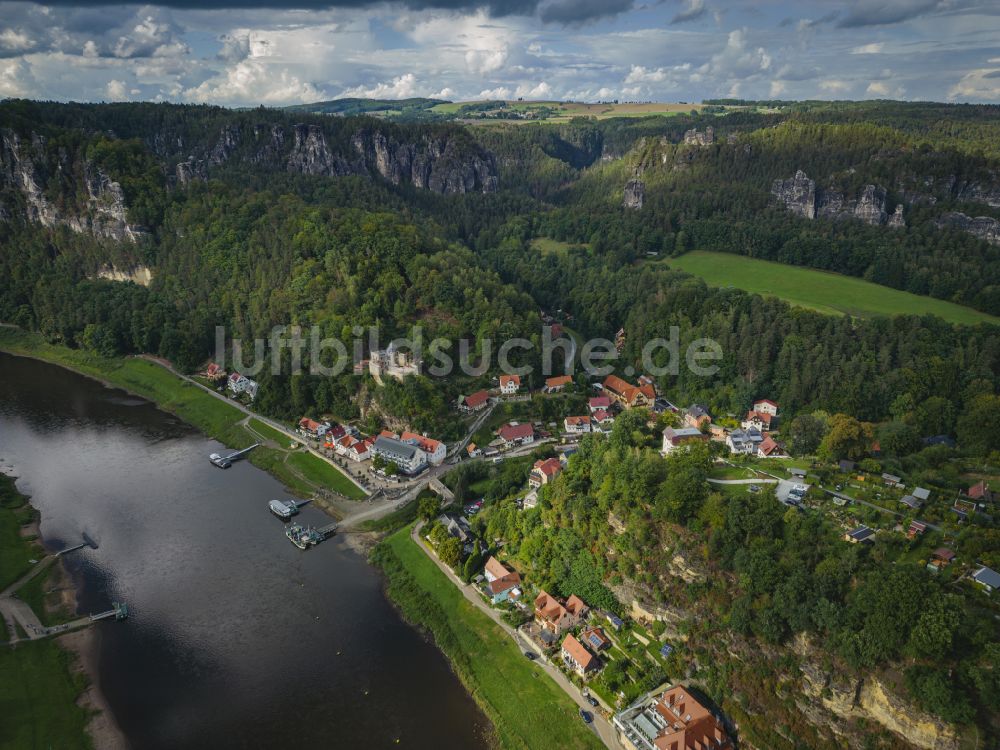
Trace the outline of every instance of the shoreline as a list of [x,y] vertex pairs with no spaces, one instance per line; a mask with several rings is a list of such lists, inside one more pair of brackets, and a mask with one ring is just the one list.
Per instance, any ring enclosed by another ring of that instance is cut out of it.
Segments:
[[94,746],[100,750],[127,750],[130,746],[100,686],[99,672],[97,661],[100,638],[99,634],[92,626],[81,630],[65,634],[55,639],[56,643],[73,656],[73,668],[87,677],[87,686],[78,698],[77,704],[88,711],[91,716],[86,726],[86,731]]

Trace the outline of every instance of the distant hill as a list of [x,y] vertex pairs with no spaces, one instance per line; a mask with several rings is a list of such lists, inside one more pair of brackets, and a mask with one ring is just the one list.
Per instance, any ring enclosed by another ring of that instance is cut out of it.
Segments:
[[434,106],[441,104],[450,104],[447,100],[424,98],[414,98],[395,100],[389,100],[358,98],[344,98],[291,106],[285,109],[294,112],[302,112],[316,114],[330,114],[346,116],[371,114],[409,119],[423,119]]

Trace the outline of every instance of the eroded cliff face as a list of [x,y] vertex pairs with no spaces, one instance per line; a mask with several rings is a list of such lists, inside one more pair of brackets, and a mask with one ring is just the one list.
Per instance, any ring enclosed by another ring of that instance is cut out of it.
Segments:
[[831,673],[814,660],[814,650],[809,638],[800,634],[793,642],[792,649],[800,658],[802,697],[796,704],[814,723],[824,724],[836,734],[850,737],[853,731],[852,724],[859,719],[876,723],[895,734],[913,746],[925,750],[958,750],[959,739],[953,726],[921,711],[903,699],[878,675],[867,676],[863,679],[850,679]]
[[971,234],[992,244],[1000,244],[1000,220],[991,217],[983,216],[972,217],[960,212],[950,212],[942,214],[935,223],[940,228],[946,227],[963,231]]
[[71,164],[65,151],[61,150],[54,156],[49,154],[44,137],[34,133],[29,143],[25,143],[14,131],[6,130],[0,139],[0,188],[4,197],[0,212],[5,221],[20,214],[29,222],[49,227],[65,226],[76,232],[87,232],[96,236],[115,240],[136,242],[145,230],[128,222],[125,196],[120,184],[89,162],[83,162],[81,171],[83,194],[76,208],[59,207],[49,199],[46,190],[51,179],[70,179],[78,165]]
[[104,265],[98,271],[96,277],[102,279],[113,281],[134,283],[141,286],[148,287],[152,281],[153,274],[151,269],[142,265],[138,265],[128,268],[119,268],[113,265]]
[[402,142],[375,127],[364,127],[354,133],[346,150],[333,147],[322,125],[302,123],[286,128],[279,124],[269,126],[258,124],[244,132],[234,124],[223,128],[215,145],[203,156],[192,155],[175,166],[178,184],[207,179],[213,170],[242,159],[261,167],[279,169],[293,173],[332,177],[351,175],[377,175],[397,185],[405,184],[443,194],[492,193],[498,189],[498,173],[493,155],[454,134],[428,135],[409,142]]
[[640,179],[631,179],[626,184],[624,190],[623,204],[626,209],[641,209],[644,203],[645,185]]
[[773,181],[771,194],[790,211],[804,218],[813,219],[817,217],[829,219],[852,218],[874,226],[887,226],[895,228],[905,226],[901,206],[897,206],[891,218],[887,212],[887,192],[885,188],[873,184],[865,185],[857,196],[848,196],[833,187],[817,187],[816,182],[803,171],[799,170],[789,179]]

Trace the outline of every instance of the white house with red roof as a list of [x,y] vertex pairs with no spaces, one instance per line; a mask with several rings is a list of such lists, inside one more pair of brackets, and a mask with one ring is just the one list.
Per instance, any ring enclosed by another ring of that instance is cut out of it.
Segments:
[[460,396],[458,402],[458,408],[463,411],[470,412],[480,411],[488,405],[489,395],[486,390],[480,390],[468,396]]
[[401,441],[416,444],[427,456],[427,461],[433,465],[440,465],[444,460],[446,456],[446,445],[442,442],[417,433],[405,431],[400,436]]
[[535,489],[552,481],[564,468],[562,463],[556,458],[543,459],[535,462],[529,476],[529,485]]
[[530,423],[522,423],[510,422],[499,428],[496,434],[503,441],[504,447],[509,449],[518,445],[523,445],[533,443],[535,438],[534,426]]
[[229,377],[227,381],[227,388],[235,395],[246,394],[252,402],[255,398],[259,387],[257,382],[234,371]]
[[501,375],[499,378],[500,390],[503,395],[513,395],[517,394],[520,388],[521,384],[520,376],[515,374],[513,375]]
[[330,430],[332,425],[328,422],[319,422],[307,417],[302,417],[298,424],[298,429],[299,433],[308,438],[315,439],[320,439]]
[[777,417],[779,412],[779,405],[774,401],[767,399],[758,399],[757,401],[753,402],[751,411],[757,412],[763,414],[767,414],[773,417]]
[[599,410],[608,411],[610,410],[612,401],[610,397],[605,396],[589,398],[588,405],[591,414]]
[[591,416],[586,415],[580,416],[569,416],[564,419],[564,431],[569,434],[578,434],[589,433],[591,430]]

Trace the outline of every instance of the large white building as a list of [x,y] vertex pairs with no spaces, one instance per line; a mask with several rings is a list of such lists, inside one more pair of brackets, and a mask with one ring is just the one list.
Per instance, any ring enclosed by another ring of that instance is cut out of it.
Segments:
[[427,454],[416,445],[380,435],[374,442],[371,453],[395,464],[404,474],[415,474],[422,470],[427,464]]

